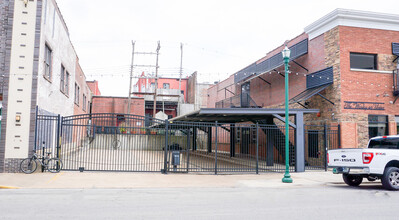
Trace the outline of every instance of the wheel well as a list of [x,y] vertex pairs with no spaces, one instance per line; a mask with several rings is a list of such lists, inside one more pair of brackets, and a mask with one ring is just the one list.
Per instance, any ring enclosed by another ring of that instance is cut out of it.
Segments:
[[389,162],[385,167],[385,168],[390,167],[395,167],[399,168],[399,161],[395,160],[393,160]]

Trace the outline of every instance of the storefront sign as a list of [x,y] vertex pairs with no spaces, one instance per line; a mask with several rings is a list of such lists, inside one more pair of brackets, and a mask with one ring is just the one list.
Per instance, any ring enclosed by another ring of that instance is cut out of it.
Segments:
[[350,109],[367,110],[385,110],[384,105],[383,107],[384,103],[374,102],[360,102],[344,101],[344,109]]

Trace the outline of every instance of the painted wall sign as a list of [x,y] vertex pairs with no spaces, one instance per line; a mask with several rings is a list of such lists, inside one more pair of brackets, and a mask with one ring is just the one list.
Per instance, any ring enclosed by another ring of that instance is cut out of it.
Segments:
[[344,101],[344,109],[350,109],[367,110],[385,110],[384,106],[384,103],[374,102],[360,102],[348,101]]

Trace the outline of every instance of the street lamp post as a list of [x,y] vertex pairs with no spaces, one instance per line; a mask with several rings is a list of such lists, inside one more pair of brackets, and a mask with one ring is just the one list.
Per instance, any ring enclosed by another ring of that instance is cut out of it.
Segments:
[[289,170],[289,99],[289,65],[288,65],[290,57],[290,52],[291,52],[286,45],[283,51],[282,50],[282,55],[284,60],[285,72],[285,159],[286,167],[284,176],[282,180],[282,182],[287,183],[292,183],[293,181],[290,175]]

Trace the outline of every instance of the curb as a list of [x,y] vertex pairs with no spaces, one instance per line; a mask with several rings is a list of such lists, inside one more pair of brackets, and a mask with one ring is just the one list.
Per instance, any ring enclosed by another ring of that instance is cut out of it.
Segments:
[[8,186],[4,186],[0,185],[0,189],[19,189],[19,187]]

